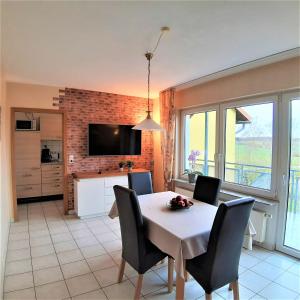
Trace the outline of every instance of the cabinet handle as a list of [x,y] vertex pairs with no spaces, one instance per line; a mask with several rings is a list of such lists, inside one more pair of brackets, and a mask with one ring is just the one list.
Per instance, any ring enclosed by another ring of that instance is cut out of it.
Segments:
[[55,187],[60,187],[60,185],[55,185]]
[[32,187],[28,187],[23,190],[32,190]]
[[60,175],[60,173],[55,173],[55,175]]
[[32,174],[24,174],[23,177],[32,177]]

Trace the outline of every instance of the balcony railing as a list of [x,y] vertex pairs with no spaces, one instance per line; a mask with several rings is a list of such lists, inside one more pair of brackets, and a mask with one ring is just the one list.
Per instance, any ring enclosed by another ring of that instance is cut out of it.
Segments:
[[[270,190],[271,186],[271,167],[257,165],[234,163],[226,163],[225,168],[225,181],[231,182],[242,185],[269,190]],[[300,168],[296,169],[290,169],[289,192],[288,211],[292,213],[300,212]],[[195,166],[195,170],[199,171],[206,175],[214,176],[215,170],[215,162],[209,159],[205,165],[205,160],[197,160]]]

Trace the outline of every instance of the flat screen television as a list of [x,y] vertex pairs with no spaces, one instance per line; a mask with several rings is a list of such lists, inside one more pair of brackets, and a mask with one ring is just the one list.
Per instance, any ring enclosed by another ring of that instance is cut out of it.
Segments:
[[133,125],[124,125],[102,124],[88,124],[88,155],[91,156],[114,155],[141,155],[141,130],[132,130]]

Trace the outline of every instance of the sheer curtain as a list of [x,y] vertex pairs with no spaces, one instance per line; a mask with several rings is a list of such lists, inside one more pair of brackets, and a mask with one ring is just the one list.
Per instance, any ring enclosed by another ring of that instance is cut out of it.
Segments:
[[174,190],[173,186],[172,181],[174,175],[175,155],[175,122],[176,118],[174,102],[175,90],[173,89],[169,89],[160,93],[160,122],[163,129],[165,129],[161,133],[161,147],[163,171],[164,187],[165,190]]

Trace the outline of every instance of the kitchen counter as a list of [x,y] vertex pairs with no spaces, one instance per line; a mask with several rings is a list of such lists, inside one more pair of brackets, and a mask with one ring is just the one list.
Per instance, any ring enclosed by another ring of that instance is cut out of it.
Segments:
[[41,165],[52,165],[55,164],[62,165],[65,163],[62,161],[53,161],[49,162],[42,162]]

